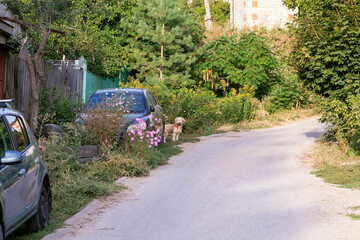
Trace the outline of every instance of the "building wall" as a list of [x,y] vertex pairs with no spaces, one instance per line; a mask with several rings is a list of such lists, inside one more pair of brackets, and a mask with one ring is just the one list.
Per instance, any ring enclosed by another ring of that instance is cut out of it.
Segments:
[[255,30],[261,27],[265,27],[269,29],[277,27],[285,28],[287,22],[292,22],[294,17],[295,11],[290,10],[284,5],[282,0],[230,0],[231,23],[234,28],[242,29],[243,28],[249,28]]

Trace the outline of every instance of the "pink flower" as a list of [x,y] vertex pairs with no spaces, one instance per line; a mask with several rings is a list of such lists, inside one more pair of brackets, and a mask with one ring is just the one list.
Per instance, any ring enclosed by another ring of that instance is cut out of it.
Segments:
[[153,144],[156,146],[158,146],[158,143],[156,142]]
[[155,121],[158,121],[157,117],[156,119],[155,117]]
[[153,127],[153,124],[150,124],[150,127]]
[[129,137],[131,134],[132,133],[128,133]]
[[151,115],[149,115],[148,118],[151,119],[154,117]]
[[149,148],[153,147],[151,146],[153,145],[149,145]]
[[131,132],[134,136],[135,132],[134,129],[133,131],[132,129]]
[[183,111],[186,112],[186,110]]
[[131,141],[134,141],[134,137],[133,138],[132,136]]

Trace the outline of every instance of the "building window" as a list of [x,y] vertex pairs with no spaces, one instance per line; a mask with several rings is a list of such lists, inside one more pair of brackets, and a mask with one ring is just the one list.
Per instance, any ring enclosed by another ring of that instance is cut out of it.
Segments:
[[246,1],[244,1],[244,9],[246,6]]
[[258,14],[252,14],[252,20],[258,20]]
[[252,6],[253,8],[257,8],[258,6],[258,2],[256,1],[252,1]]
[[288,14],[288,21],[292,22],[294,19],[294,15],[292,14]]
[[258,26],[253,26],[252,29],[252,31],[254,31],[258,30]]
[[244,14],[244,21],[246,21],[246,14]]

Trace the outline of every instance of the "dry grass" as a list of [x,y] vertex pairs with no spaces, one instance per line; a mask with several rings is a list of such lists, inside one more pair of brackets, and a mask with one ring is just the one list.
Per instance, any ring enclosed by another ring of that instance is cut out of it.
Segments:
[[297,110],[287,110],[266,116],[255,119],[250,121],[246,121],[235,124],[228,124],[222,125],[216,129],[219,131],[246,131],[256,129],[269,128],[284,125],[291,122],[312,117],[318,115],[316,111],[312,109],[301,109]]
[[352,165],[356,165],[360,163],[360,157],[354,155],[352,156],[342,150],[342,149],[337,143],[331,142],[322,141],[318,141],[313,147],[310,152],[305,157],[305,161],[311,164],[317,170],[322,170],[328,166],[341,167]]
[[309,153],[304,156],[304,161],[310,163],[314,169],[314,173],[319,177],[323,178],[327,182],[340,185],[346,188],[360,188],[360,156],[357,155],[351,152],[347,153],[343,151],[343,150],[339,144],[334,142],[326,142],[325,140],[321,140],[316,143],[313,147]]

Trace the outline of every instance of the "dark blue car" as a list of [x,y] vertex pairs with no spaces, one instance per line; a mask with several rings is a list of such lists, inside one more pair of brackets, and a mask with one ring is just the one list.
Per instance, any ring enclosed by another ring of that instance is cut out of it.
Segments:
[[125,113],[124,113],[123,118],[119,123],[121,126],[121,132],[118,134],[122,138],[128,130],[133,126],[137,126],[139,123],[139,119],[141,119],[142,124],[146,125],[146,129],[150,130],[151,129],[159,128],[162,139],[163,139],[165,122],[164,115],[161,107],[151,92],[147,89],[133,88],[113,88],[111,89],[101,89],[94,92],[84,106],[81,116],[82,120],[88,118],[88,112],[97,107],[102,106],[105,108],[124,108]]

